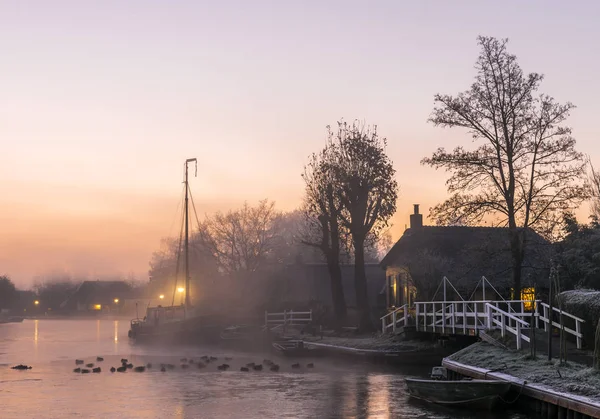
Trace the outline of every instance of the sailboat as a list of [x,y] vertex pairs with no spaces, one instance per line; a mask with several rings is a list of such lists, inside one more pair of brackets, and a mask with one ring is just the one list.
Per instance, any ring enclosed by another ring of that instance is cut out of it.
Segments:
[[[185,161],[185,178],[184,182],[185,196],[184,201],[185,237],[184,241],[185,273],[185,288],[179,291],[185,292],[185,302],[179,305],[175,305],[167,306],[158,305],[154,307],[147,306],[146,315],[142,318],[137,317],[131,320],[131,324],[128,336],[136,342],[154,342],[159,343],[186,342],[197,340],[204,340],[212,338],[218,339],[220,327],[212,316],[201,314],[198,307],[192,307],[190,295],[189,252],[189,204],[188,163],[195,163],[197,168],[197,158],[190,158]],[[176,275],[179,267],[179,254]]]

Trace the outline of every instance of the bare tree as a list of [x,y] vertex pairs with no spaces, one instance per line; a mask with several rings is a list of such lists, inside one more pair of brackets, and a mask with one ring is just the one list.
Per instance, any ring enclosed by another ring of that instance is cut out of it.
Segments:
[[592,201],[591,204],[591,214],[598,222],[600,219],[600,172],[595,170],[595,169],[589,156],[587,160],[589,167],[588,178],[588,182],[590,186],[590,193]]
[[398,193],[398,184],[394,178],[395,172],[391,161],[385,153],[386,139],[378,136],[376,126],[370,127],[361,125],[356,121],[351,125],[340,121],[335,132],[329,126],[328,145],[332,158],[327,160],[325,170],[333,172],[335,183],[334,191],[339,198],[342,210],[340,216],[341,225],[347,230],[351,237],[354,250],[355,286],[357,305],[360,315],[360,329],[367,330],[374,328],[370,318],[365,267],[365,244],[370,237],[377,237],[386,228],[391,217],[395,212]]
[[222,272],[230,275],[242,272],[248,273],[258,271],[267,265],[278,234],[275,222],[278,216],[274,203],[267,200],[261,200],[256,207],[252,207],[246,203],[240,209],[233,211],[231,210],[225,214],[220,212],[211,217],[207,217],[206,221],[200,227],[198,235],[200,243],[213,254]]
[[341,241],[340,222],[341,205],[337,193],[334,174],[331,168],[331,148],[327,146],[318,154],[313,154],[302,175],[305,182],[305,191],[303,211],[306,218],[306,229],[304,235],[303,244],[318,248],[323,254],[329,271],[332,299],[336,324],[340,327],[346,316],[347,310],[342,281],[340,262]]
[[468,224],[481,222],[484,218],[493,216],[495,224],[509,227],[514,287],[517,294],[521,288],[521,271],[526,249],[526,232],[530,227],[545,235],[556,226],[563,213],[577,206],[586,198],[587,192],[580,181],[584,175],[584,157],[575,150],[575,140],[571,134],[571,129],[562,125],[574,106],[570,103],[558,104],[549,96],[536,93],[543,76],[536,73],[525,75],[513,55],[509,54],[506,48],[507,41],[488,37],[478,37],[481,52],[476,64],[477,75],[470,89],[455,96],[436,94],[434,109],[429,121],[437,126],[465,128],[479,146],[471,151],[459,146],[450,153],[440,147],[431,158],[424,158],[421,163],[453,172],[446,184],[452,197],[431,209],[431,214],[439,223],[450,224],[459,221]]

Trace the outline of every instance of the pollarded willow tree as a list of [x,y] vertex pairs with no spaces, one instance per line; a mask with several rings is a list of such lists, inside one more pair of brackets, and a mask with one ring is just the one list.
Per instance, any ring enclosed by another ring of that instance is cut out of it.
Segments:
[[395,170],[391,161],[385,151],[386,139],[379,137],[376,127],[363,126],[356,121],[351,125],[345,122],[338,122],[337,130],[333,131],[328,126],[328,147],[331,157],[325,161],[325,169],[333,174],[335,185],[335,192],[341,206],[340,224],[349,233],[354,251],[355,276],[354,281],[357,307],[360,315],[360,328],[367,331],[373,327],[370,316],[365,267],[365,245],[369,239],[378,237],[388,225],[390,219],[395,212],[398,193],[398,184],[395,178]]
[[506,50],[507,40],[500,40],[490,37],[478,37],[481,52],[476,63],[477,76],[470,89],[455,96],[436,94],[434,109],[429,121],[437,126],[466,129],[479,147],[469,150],[460,146],[449,152],[442,148],[421,162],[436,168],[443,168],[452,173],[447,182],[448,191],[453,195],[447,200],[431,209],[431,215],[441,224],[460,222],[471,224],[480,223],[485,217],[493,217],[494,224],[508,227],[512,260],[512,274],[514,290],[521,290],[521,273],[527,245],[525,232],[530,228],[546,236],[554,229],[564,213],[578,206],[588,195],[584,185],[585,163],[582,154],[576,151],[571,129],[563,125],[574,107],[571,103],[559,104],[550,96],[537,93],[543,76],[536,73],[524,74],[515,57]]
[[302,176],[305,182],[305,193],[303,207],[303,212],[306,218],[306,228],[302,242],[307,245],[318,248],[324,256],[328,269],[336,327],[341,326],[347,314],[340,264],[341,241],[343,236],[340,225],[340,216],[342,209],[337,190],[334,174],[330,169],[334,163],[332,157],[331,148],[327,146],[318,154],[313,154],[305,168]]

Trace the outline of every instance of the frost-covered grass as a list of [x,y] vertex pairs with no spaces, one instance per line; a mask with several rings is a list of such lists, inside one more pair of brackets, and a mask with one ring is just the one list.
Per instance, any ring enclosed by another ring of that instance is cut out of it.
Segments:
[[564,366],[558,365],[558,361],[548,362],[544,356],[539,356],[534,361],[528,353],[504,350],[483,342],[479,342],[447,358],[448,359],[465,364],[487,369],[498,369],[506,365],[506,369],[499,371],[527,381],[529,383],[541,384],[555,391],[570,393],[587,397],[600,402],[600,372],[584,365],[571,362]]

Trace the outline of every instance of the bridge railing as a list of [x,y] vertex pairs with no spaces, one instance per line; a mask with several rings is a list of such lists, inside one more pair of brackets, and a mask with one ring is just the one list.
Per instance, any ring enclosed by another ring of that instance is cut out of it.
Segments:
[[[507,331],[516,336],[516,342],[517,350],[521,349],[523,341],[530,342],[529,337],[522,332],[522,329],[529,328],[529,324],[515,315],[505,311],[490,303],[486,303],[487,325],[487,329],[501,329],[501,337],[505,337]],[[514,324],[514,327],[510,327],[511,319]]]
[[[552,320],[552,326],[561,329],[561,327],[567,333],[575,336],[578,350],[582,348],[582,339],[581,326],[585,321],[582,319],[556,307],[552,307],[554,313],[558,313],[559,316],[563,316],[570,320],[570,323],[575,325],[575,330],[566,326],[564,322],[558,322]],[[541,302],[540,304],[543,310],[543,315],[539,315],[539,320],[543,322],[544,330],[548,332],[550,324],[550,307],[548,304]]]
[[395,309],[382,317],[380,319],[382,323],[382,333],[385,333],[391,330],[394,332],[400,327],[406,326],[408,322],[409,307],[407,303],[404,305]]
[[266,328],[270,328],[290,326],[297,325],[304,325],[308,324],[312,322],[312,310],[306,311],[301,311],[285,310],[282,312],[271,312],[265,311],[265,317],[264,322]]

